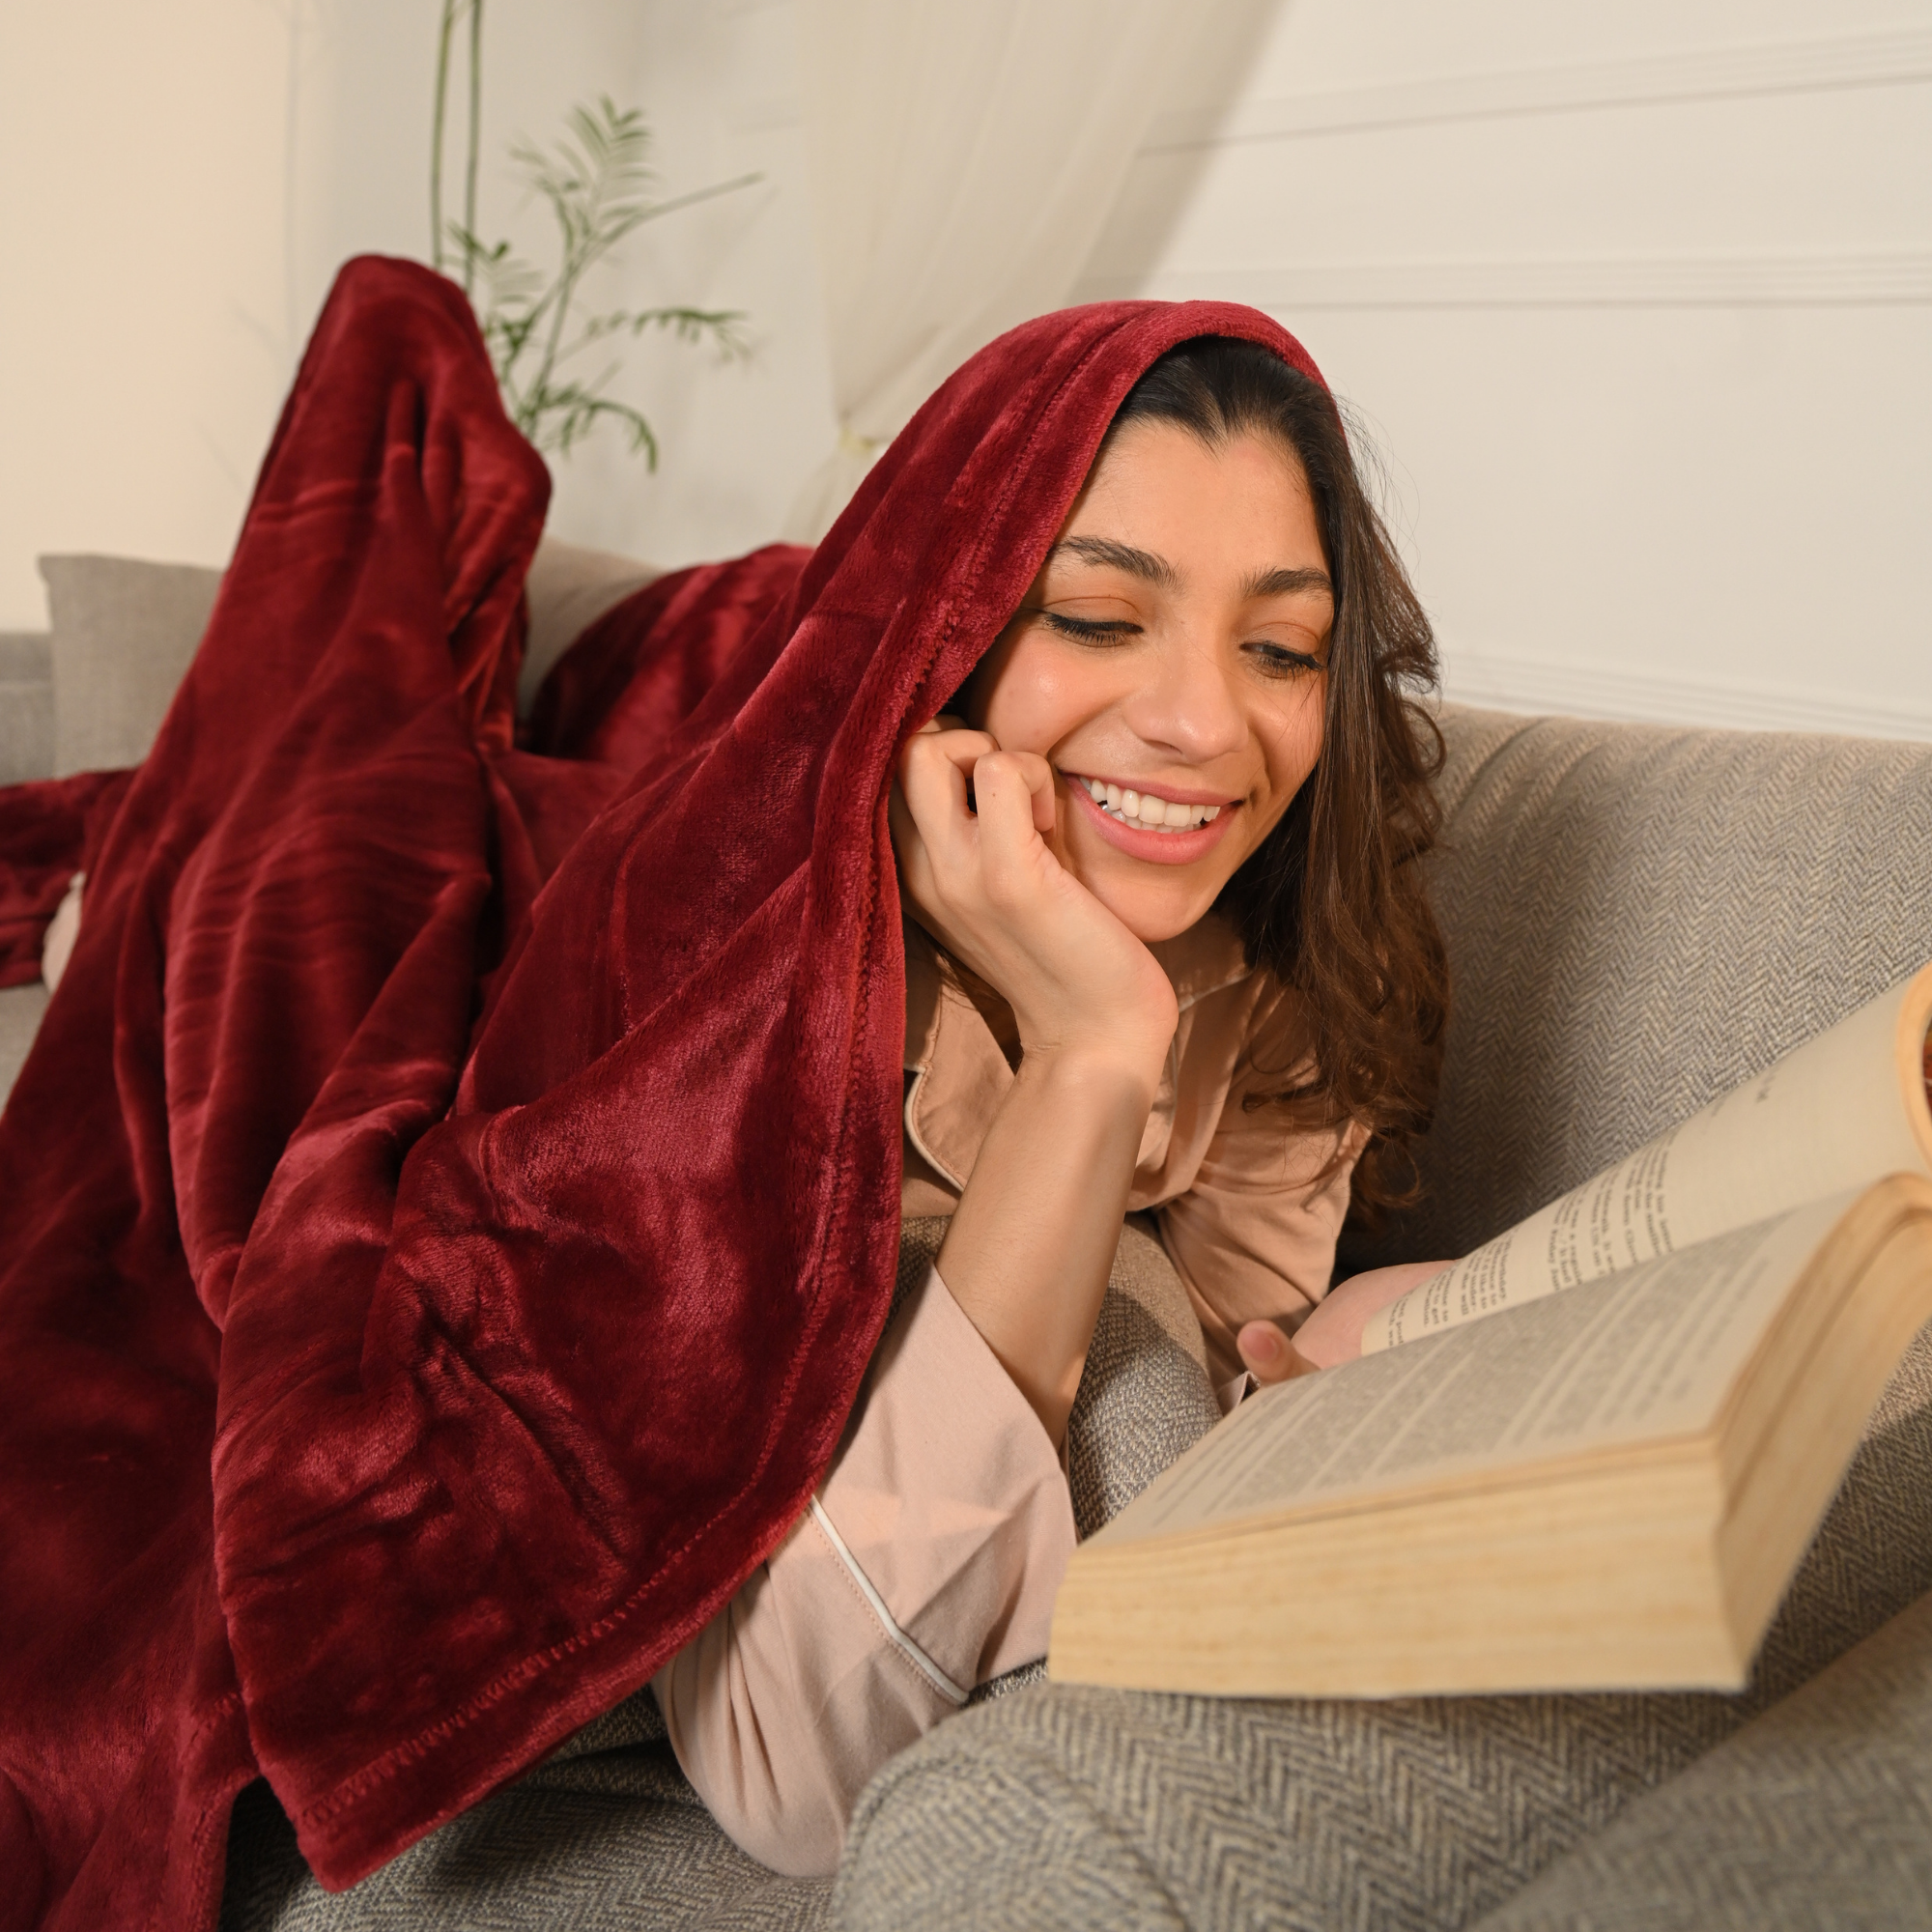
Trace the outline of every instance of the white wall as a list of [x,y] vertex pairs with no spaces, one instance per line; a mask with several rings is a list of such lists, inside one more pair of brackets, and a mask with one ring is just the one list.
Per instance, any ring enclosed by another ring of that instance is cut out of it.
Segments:
[[1926,613],[1932,479],[1932,9],[1915,0],[1630,0],[1593,9],[1519,0],[1290,0],[1256,52],[1236,101],[1180,101],[1152,134],[1081,284],[1083,295],[1218,296],[1255,301],[1293,327],[1379,433],[1419,587],[1439,625],[1451,695],[1528,708],[1932,736],[1932,624]]
[[[1514,0],[1235,0],[1226,45],[1180,77],[1077,292],[1232,296],[1259,302],[1298,331],[1382,440],[1417,581],[1441,629],[1452,695],[1522,706],[1932,735],[1925,533],[1932,525],[1932,0],[1623,0],[1595,10]],[[0,0],[0,255],[10,278],[0,379],[0,630],[43,622],[36,552],[82,548],[211,562],[225,556],[294,361],[336,262],[356,249],[425,252],[426,154],[436,0]],[[796,96],[794,0],[488,0],[484,226],[541,242],[541,210],[518,211],[502,156],[514,131],[548,136],[569,103],[603,89],[650,112],[668,193],[755,168],[764,185],[644,231],[609,287],[616,300],[682,299],[748,309],[758,353],[741,368],[647,342],[625,382],[664,438],[665,469],[652,478],[611,437],[559,465],[554,529],[670,563],[766,541],[833,436]]]
[[[334,267],[353,252],[427,253],[427,164],[437,0],[0,0],[0,258],[9,279],[0,384],[7,459],[0,467],[0,631],[44,623],[37,553],[93,549],[173,560],[221,562],[230,549],[277,410]],[[795,491],[835,437],[810,238],[789,0],[629,0],[625,5],[491,0],[486,12],[483,226],[517,237],[541,261],[548,240],[542,209],[522,206],[504,156],[513,134],[551,138],[569,105],[601,92],[647,109],[666,195],[753,171],[762,185],[642,230],[597,292],[616,305],[679,301],[747,310],[755,354],[741,366],[651,339],[631,352],[619,389],[654,421],[665,454],[656,477],[610,433],[555,466],[552,526],[574,539],[673,562],[747,548],[773,536]]]
[[32,561],[37,551],[99,549],[195,561],[223,554],[286,377],[280,273],[283,31],[272,11],[250,0],[179,0],[165,8],[126,0],[72,0],[63,7],[6,0],[0,15],[0,270],[7,278],[0,340],[0,416],[6,442],[0,469],[0,629],[41,627],[44,607]]

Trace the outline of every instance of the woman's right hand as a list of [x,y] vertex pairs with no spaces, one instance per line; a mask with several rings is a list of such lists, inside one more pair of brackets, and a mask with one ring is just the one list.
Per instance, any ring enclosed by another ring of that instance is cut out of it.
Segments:
[[1003,752],[989,735],[944,717],[921,728],[902,750],[888,811],[901,880],[920,919],[952,956],[997,991],[1012,1008],[1024,1051],[1031,1057],[1073,1055],[1133,1069],[1152,1095],[1179,1013],[1171,982],[1145,945],[1065,867],[1047,841],[1054,828],[1057,803],[1052,767],[1037,753]]
[[1063,1439],[1119,1236],[1146,1122],[1178,1018],[1173,986],[1147,947],[1065,867],[1048,843],[1057,810],[1052,769],[1040,755],[1004,753],[988,734],[939,721],[915,735],[902,752],[889,810],[903,887],[920,919],[954,959],[993,988],[1014,1010],[1023,1058],[981,1144],[936,1262],[941,1278],[1058,1443]]

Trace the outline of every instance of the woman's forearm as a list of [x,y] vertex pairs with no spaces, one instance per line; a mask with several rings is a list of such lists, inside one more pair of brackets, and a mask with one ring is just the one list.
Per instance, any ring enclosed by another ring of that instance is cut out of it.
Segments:
[[947,1287],[1037,1414],[1056,1446],[1061,1444],[1107,1282],[1153,1091],[1151,1083],[1118,1056],[1080,1048],[1029,1052],[986,1137],[938,1257],[938,1270]]

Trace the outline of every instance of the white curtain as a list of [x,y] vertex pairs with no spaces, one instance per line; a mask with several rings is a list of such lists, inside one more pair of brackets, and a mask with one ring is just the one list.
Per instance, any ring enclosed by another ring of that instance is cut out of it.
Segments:
[[1218,0],[800,0],[802,85],[812,184],[816,241],[840,440],[796,499],[785,533],[795,541],[817,542],[842,508],[875,456],[952,369],[1009,326],[1065,302],[1186,43]]

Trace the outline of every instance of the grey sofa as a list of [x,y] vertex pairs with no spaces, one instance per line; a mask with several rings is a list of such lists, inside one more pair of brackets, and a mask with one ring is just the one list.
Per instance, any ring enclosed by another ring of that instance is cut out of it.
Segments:
[[[460,1926],[955,1927],[1711,1927],[1916,1925],[1932,1914],[1932,1329],[1895,1376],[1744,1694],[1281,1703],[1108,1692],[1025,1681],[1002,1687],[886,1767],[863,1796],[836,1883],[782,1880],[752,1862],[718,1833],[671,1760],[647,1695],[621,1705],[542,1767],[338,1898],[315,1887],[265,1785],[243,1795],[232,1835],[223,1924],[234,1931]],[[1416,1208],[1350,1243],[1345,1264],[1462,1251],[1638,1143],[1932,955],[1932,747],[1527,719],[1448,708],[1445,842],[1432,868],[1456,977],[1448,1063]],[[1086,1523],[1115,1509],[1209,1416],[1157,1248],[1128,1231],[1081,1400],[1073,1472]],[[0,1039],[31,1033],[38,989],[0,994]],[[621,595],[608,559],[573,580],[572,595]]]

